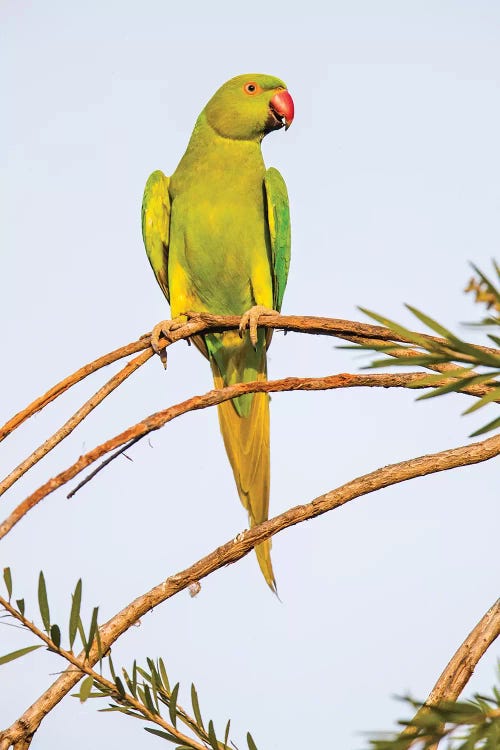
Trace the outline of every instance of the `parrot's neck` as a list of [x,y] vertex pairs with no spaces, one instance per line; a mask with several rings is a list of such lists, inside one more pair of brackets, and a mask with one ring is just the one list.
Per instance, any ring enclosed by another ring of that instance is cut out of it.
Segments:
[[247,177],[253,180],[257,179],[262,180],[265,171],[265,167],[261,150],[260,141],[232,139],[221,136],[208,123],[203,112],[198,119],[185,153],[180,162],[172,179],[177,180],[196,175],[196,179],[202,179],[205,174],[213,181],[219,175],[223,178],[236,172],[242,181]]

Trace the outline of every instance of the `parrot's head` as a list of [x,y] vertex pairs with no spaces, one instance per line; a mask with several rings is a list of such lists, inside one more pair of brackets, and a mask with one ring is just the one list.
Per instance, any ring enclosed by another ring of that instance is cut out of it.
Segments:
[[290,126],[294,116],[294,104],[284,82],[277,78],[262,74],[244,74],[231,79],[221,86],[208,103],[205,109],[206,118],[213,129],[222,136],[231,139],[261,141],[264,136],[271,131]]

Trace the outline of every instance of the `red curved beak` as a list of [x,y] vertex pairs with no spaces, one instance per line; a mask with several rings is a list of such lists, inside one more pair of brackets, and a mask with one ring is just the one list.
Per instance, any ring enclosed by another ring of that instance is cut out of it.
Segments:
[[285,130],[289,128],[294,118],[294,103],[292,97],[286,89],[278,91],[270,100],[270,106],[274,112],[283,123],[285,126]]

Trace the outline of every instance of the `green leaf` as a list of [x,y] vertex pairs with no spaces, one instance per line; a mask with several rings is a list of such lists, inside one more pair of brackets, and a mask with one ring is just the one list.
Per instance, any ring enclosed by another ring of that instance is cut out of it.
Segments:
[[430,342],[425,337],[413,332],[389,319],[379,315],[363,307],[358,307],[359,310],[399,335],[404,339],[407,339],[408,341],[424,348],[428,348]]
[[24,599],[19,599],[17,600],[16,601],[16,605],[22,617],[23,616],[24,618],[25,608],[25,604]]
[[442,337],[446,339],[450,339],[455,338],[453,333],[441,325],[436,321],[416,308],[407,304],[406,307],[422,322],[437,333]]
[[172,691],[170,696],[169,709],[169,714],[171,722],[175,728],[176,727],[177,715],[176,707],[178,694],[179,690],[179,683],[176,683]]
[[70,650],[72,650],[76,636],[80,614],[82,591],[82,580],[78,579],[72,599],[72,602],[69,624],[69,634]]
[[464,415],[469,414],[477,410],[483,406],[493,401],[500,399],[500,387],[497,387],[482,397],[477,401],[470,407],[462,413]]
[[158,661],[159,670],[161,675],[163,685],[168,693],[170,693],[170,687],[168,678],[165,666],[162,658],[161,657]]
[[78,632],[84,648],[87,653],[87,641],[81,618],[79,615],[78,620]]
[[257,750],[257,747],[249,731],[247,734],[247,742],[249,750]]
[[50,634],[50,615],[47,594],[46,586],[44,576],[42,570],[39,575],[38,594],[38,599],[40,611],[41,616],[43,624],[47,634]]
[[209,720],[208,727],[208,736],[211,747],[212,746],[213,750],[219,750],[219,747],[214,727],[212,720]]
[[12,580],[11,571],[9,567],[5,567],[3,570],[3,576],[5,584],[7,589],[9,602],[10,602],[12,594]]
[[191,701],[197,725],[200,728],[204,731],[205,729],[200,709],[198,697],[196,689],[194,683],[191,686]]
[[[470,377],[467,377],[459,379],[455,379],[449,384],[436,388],[432,391],[418,397],[417,400],[424,400],[451,392],[459,391],[463,388],[483,382],[491,380],[492,374],[487,374]],[[446,372],[443,377],[447,377]]]
[[50,637],[57,649],[61,648],[60,647],[61,641],[61,632],[59,626],[55,624],[51,626],[50,631]]
[[155,714],[159,713],[153,702],[151,694],[151,691],[148,685],[144,685],[145,699],[145,704],[151,713]]
[[26,647],[15,651],[0,657],[0,665],[5,664],[16,659],[21,657],[37,649],[42,647],[42,644]]
[[225,731],[224,740],[224,746],[227,750],[229,735],[231,720],[228,720]]
[[124,698],[126,694],[123,684],[120,678],[121,677],[116,676],[114,681],[118,692],[122,699],[123,698]]
[[160,737],[174,743],[178,743],[179,739],[173,735],[168,732],[148,727],[144,727],[145,731]]
[[112,659],[111,654],[109,654],[108,659],[108,664],[110,671],[111,677],[112,675],[112,680],[115,681],[116,677],[116,675],[113,662]]
[[88,641],[85,649],[85,653],[88,658],[94,640],[97,629],[97,625],[98,607],[94,607],[93,610],[89,632]]
[[476,432],[471,433],[469,437],[475,437],[495,429],[500,426],[500,417],[492,421],[487,424],[480,429],[475,431]]
[[83,681],[81,685],[78,697],[81,703],[83,703],[88,699],[92,689],[93,683],[93,677],[89,675]]

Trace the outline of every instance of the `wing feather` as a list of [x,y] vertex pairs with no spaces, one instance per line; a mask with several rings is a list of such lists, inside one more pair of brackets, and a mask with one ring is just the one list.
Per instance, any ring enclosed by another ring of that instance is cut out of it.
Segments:
[[273,289],[273,308],[279,312],[281,308],[289,271],[291,248],[291,231],[288,195],[286,185],[281,175],[277,169],[271,167],[266,172],[264,182],[267,201],[267,219],[271,245]]
[[168,255],[170,224],[170,210],[169,179],[159,169],[150,175],[145,187],[142,206],[142,233],[147,255],[158,282],[165,296],[169,302],[168,269]]

